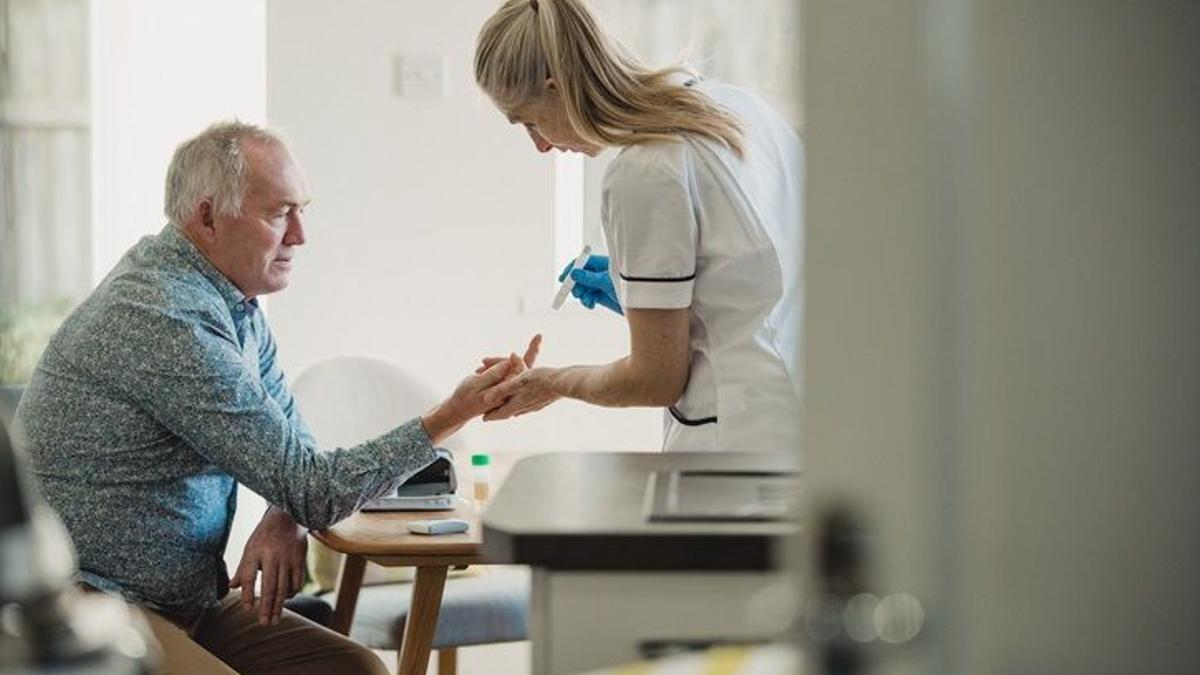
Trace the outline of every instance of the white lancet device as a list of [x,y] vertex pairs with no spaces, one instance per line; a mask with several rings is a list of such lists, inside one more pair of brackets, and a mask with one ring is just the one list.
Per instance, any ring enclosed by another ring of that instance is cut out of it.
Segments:
[[407,530],[415,534],[433,535],[458,533],[465,532],[469,529],[469,525],[467,521],[460,519],[440,519],[436,520],[425,520],[411,521],[407,523]]
[[566,275],[552,302],[552,309],[556,310],[560,309],[566,299],[571,293],[574,286],[575,282],[570,273],[573,269],[582,268],[586,264],[591,254],[591,249],[589,245],[584,245],[582,251],[573,261],[570,267],[568,267]]

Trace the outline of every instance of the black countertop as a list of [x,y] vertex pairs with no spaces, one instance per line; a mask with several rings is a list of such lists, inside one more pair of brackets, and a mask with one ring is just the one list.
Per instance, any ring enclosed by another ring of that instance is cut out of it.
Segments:
[[785,472],[793,468],[793,457],[777,453],[675,453],[557,453],[527,457],[515,465],[483,517],[483,556],[491,562],[521,564],[560,570],[656,570],[731,571],[776,569],[776,548],[783,538],[798,531],[795,522],[648,522],[647,485],[653,472],[676,470]]

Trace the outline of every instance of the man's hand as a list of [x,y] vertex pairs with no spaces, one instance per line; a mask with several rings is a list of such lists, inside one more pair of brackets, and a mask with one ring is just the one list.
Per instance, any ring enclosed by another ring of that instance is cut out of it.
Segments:
[[[535,334],[531,340],[522,358],[520,363],[513,363],[517,367],[513,372],[509,373],[509,378],[516,376],[528,369],[533,367],[539,353],[542,337],[540,334]],[[475,370],[475,373],[479,374],[498,363],[511,357],[486,357],[482,359],[482,365]]]
[[[557,399],[557,395],[547,396],[542,385],[544,372],[548,369],[536,369],[539,373],[532,372],[539,352],[542,337],[539,333],[532,338],[520,362],[514,362],[514,366],[509,375],[504,381],[484,394],[484,399],[491,407],[483,417],[484,421],[491,421],[504,419],[540,409]],[[511,357],[485,357],[476,372],[481,372],[497,363]],[[522,394],[519,400],[510,401],[509,397],[518,385]],[[519,379],[523,384],[517,385]]]
[[[485,365],[463,380],[449,397],[421,418],[421,423],[433,445],[437,445],[472,419],[483,414],[493,406],[484,403],[483,394],[491,388],[525,370],[524,362],[515,353],[508,356],[485,360]],[[536,336],[530,343],[536,357],[536,345],[540,343],[540,336]]]
[[255,601],[255,583],[258,572],[262,571],[261,598],[258,605],[260,625],[278,624],[285,599],[298,592],[304,583],[307,542],[307,530],[299,525],[285,512],[271,505],[248,540],[235,574],[229,584],[230,589],[241,587],[242,604],[247,609],[253,609]]

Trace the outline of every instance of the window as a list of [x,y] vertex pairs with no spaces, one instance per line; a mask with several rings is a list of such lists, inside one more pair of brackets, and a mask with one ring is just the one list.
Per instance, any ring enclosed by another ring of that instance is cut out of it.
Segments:
[[[591,4],[603,24],[648,64],[657,68],[682,60],[703,76],[746,87],[768,102],[799,130],[803,129],[803,62],[802,35],[803,3],[796,0],[592,0]],[[597,250],[605,250],[600,220],[601,185],[605,169],[617,151],[613,148],[592,160],[576,154],[555,154],[556,202],[555,264],[560,267],[575,256],[585,242]]]
[[88,0],[0,0],[0,382],[20,382],[26,380],[48,337],[69,310],[91,288],[90,203],[90,118],[88,84]]

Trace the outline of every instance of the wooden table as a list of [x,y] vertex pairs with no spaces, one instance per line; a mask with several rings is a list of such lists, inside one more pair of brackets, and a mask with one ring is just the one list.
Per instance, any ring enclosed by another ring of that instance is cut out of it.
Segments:
[[[465,502],[453,511],[395,512],[360,512],[327,530],[313,533],[315,537],[331,549],[345,554],[336,587],[336,603],[330,627],[343,634],[349,634],[367,561],[386,566],[413,566],[416,570],[410,606],[400,647],[399,675],[425,675],[437,623],[444,586],[449,568],[480,564],[481,531],[479,513]],[[471,523],[467,533],[435,536],[410,534],[405,527],[408,521],[458,517]],[[456,651],[442,649],[439,653],[439,670],[453,669]]]

